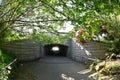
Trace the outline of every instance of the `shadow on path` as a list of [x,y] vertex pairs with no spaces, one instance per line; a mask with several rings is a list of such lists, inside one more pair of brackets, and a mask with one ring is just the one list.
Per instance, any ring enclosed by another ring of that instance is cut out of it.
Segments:
[[18,75],[15,80],[88,80],[88,77],[90,73],[82,73],[82,74],[79,72],[86,69],[86,66],[83,64],[75,62],[65,57],[46,57],[44,58],[43,58],[37,61],[29,62],[24,63],[19,66],[19,70],[20,68]]

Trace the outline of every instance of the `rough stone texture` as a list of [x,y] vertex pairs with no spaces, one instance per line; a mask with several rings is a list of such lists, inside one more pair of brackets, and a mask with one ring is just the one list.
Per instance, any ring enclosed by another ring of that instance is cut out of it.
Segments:
[[80,44],[83,46],[84,50],[89,52],[93,58],[95,58],[104,59],[105,57],[105,53],[107,50],[109,46],[106,44],[98,42],[91,42],[93,41],[83,44]]
[[17,40],[19,41],[14,41],[0,44],[0,48],[4,50],[5,52],[15,54],[19,61],[28,61],[38,59],[41,55],[42,57],[41,49],[43,48],[41,47],[40,46],[35,44],[34,41],[30,40]]
[[94,60],[96,59],[94,58],[105,59],[105,53],[109,47],[109,45],[97,42],[92,42],[92,41],[85,43],[76,43],[74,39],[69,40],[71,41],[71,47],[70,45],[71,50],[70,48],[71,52],[70,50],[71,54],[70,52],[71,56],[71,58],[76,61],[81,62],[90,62]]

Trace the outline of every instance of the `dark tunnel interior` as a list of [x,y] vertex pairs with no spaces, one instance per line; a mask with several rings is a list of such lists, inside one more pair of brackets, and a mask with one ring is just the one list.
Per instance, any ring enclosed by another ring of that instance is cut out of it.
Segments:
[[68,48],[68,46],[67,45],[59,44],[47,44],[49,45],[45,45],[44,48],[44,52],[46,56],[67,56]]

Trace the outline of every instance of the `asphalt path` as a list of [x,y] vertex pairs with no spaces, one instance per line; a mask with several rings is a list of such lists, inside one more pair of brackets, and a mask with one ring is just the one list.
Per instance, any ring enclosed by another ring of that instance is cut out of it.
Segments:
[[42,58],[36,61],[21,63],[19,67],[19,70],[18,75],[17,75],[15,80],[91,80],[89,79],[88,78],[89,74],[90,74],[89,70],[86,70],[87,68],[85,64],[79,63],[76,62],[66,57],[45,57],[43,58]]

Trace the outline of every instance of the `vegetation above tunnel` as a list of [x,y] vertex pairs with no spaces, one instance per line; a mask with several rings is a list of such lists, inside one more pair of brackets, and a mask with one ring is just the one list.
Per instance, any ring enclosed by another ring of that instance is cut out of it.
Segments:
[[[46,40],[49,42],[53,42],[51,41],[50,40],[50,35],[47,33],[49,33],[53,34],[57,36],[59,35],[58,30],[59,29],[60,29],[63,27],[64,23],[70,22],[72,23],[70,24],[75,26],[73,30],[66,36],[63,37],[65,38],[69,38],[69,37],[74,35],[76,31],[78,31],[82,26],[85,30],[85,33],[83,37],[86,38],[88,39],[86,40],[91,40],[94,35],[99,33],[100,28],[98,27],[102,25],[102,22],[106,22],[107,24],[107,29],[110,33],[111,31],[110,35],[113,35],[116,40],[116,38],[118,39],[120,35],[119,33],[120,31],[119,26],[120,26],[119,22],[120,22],[119,18],[120,10],[119,4],[120,4],[119,0],[113,0],[115,1],[110,0],[106,1],[102,0],[85,0],[87,1],[81,0],[8,0],[2,0],[2,2],[0,5],[0,25],[1,23],[0,30],[0,37],[1,41],[7,41],[26,38],[31,38],[31,35],[33,39],[33,37],[33,35],[37,33],[38,36],[34,36],[35,37],[37,37],[40,41],[44,39],[44,41]],[[60,36],[59,38],[51,39],[54,41],[58,41],[54,39],[59,39],[60,42],[61,40]],[[45,34],[47,36],[41,36]],[[69,27],[71,26],[66,26]]]

